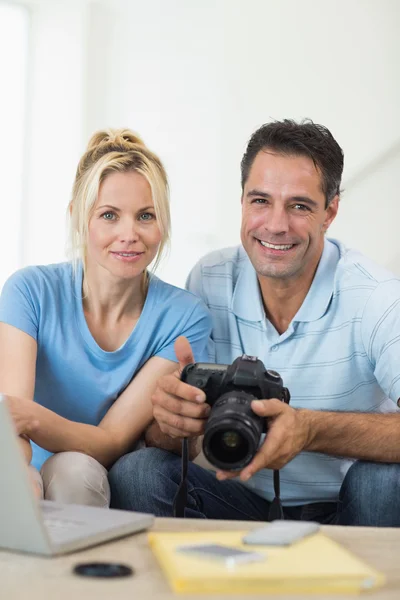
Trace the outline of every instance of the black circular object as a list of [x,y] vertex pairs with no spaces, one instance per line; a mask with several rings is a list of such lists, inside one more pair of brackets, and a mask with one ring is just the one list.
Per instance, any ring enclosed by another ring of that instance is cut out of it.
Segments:
[[267,369],[266,372],[271,378],[278,380],[280,379],[280,377],[279,373],[273,370],[269,369]]
[[78,563],[73,569],[74,573],[81,576],[103,578],[112,578],[132,576],[134,572],[132,568],[126,565],[118,563],[98,562],[94,563]]

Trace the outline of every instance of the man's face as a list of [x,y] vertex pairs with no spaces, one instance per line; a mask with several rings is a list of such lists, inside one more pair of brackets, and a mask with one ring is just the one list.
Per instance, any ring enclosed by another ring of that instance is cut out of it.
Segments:
[[261,277],[285,280],[306,276],[314,272],[322,252],[325,231],[336,216],[339,198],[336,196],[325,210],[325,196],[322,190],[321,175],[310,158],[303,156],[286,156],[266,150],[258,153],[253,163],[243,191],[241,241],[257,273]]

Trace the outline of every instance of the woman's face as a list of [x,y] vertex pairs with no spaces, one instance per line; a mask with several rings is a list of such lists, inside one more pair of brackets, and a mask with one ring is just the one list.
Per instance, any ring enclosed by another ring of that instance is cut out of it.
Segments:
[[144,176],[136,172],[114,173],[106,177],[100,186],[99,193],[89,222],[87,248],[87,264],[88,268],[95,266],[103,268],[115,277],[126,279],[133,278],[141,274],[148,266],[156,256],[162,237],[156,217],[150,185]]

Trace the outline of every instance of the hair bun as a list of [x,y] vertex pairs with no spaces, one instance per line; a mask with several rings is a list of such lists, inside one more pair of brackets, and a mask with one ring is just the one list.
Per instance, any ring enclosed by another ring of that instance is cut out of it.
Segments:
[[106,129],[95,132],[90,139],[86,150],[89,151],[106,144],[121,146],[129,150],[131,145],[138,145],[145,146],[144,142],[139,136],[129,129]]

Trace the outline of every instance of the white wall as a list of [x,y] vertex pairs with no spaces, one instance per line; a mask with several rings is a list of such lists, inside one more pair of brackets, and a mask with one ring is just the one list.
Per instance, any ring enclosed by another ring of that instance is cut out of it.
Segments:
[[30,76],[27,143],[29,159],[26,171],[26,191],[23,207],[22,235],[23,239],[23,264],[43,264],[65,260],[66,228],[66,212],[76,168],[84,142],[83,138],[85,102],[87,12],[85,2],[75,1],[48,1],[29,3],[31,13]]
[[[172,194],[173,246],[171,257],[159,272],[168,280],[181,286],[189,269],[202,254],[214,248],[239,242],[240,203],[240,159],[250,134],[261,124],[273,118],[308,117],[329,127],[345,151],[344,192],[340,214],[330,232],[400,274],[400,250],[397,231],[400,218],[397,178],[400,165],[400,92],[399,69],[400,45],[400,3],[396,0],[201,0],[105,0],[83,4],[36,2],[33,7],[41,37],[36,36],[36,69],[47,62],[49,66],[37,80],[32,113],[33,132],[32,147],[39,143],[43,152],[52,151],[50,175],[39,167],[41,155],[33,151],[29,211],[24,262],[51,262],[59,259],[64,233],[63,217],[72,181],[73,168],[91,132],[103,126],[127,126],[137,130],[151,148],[161,156],[169,173]],[[65,139],[64,166],[55,158],[62,135]],[[41,215],[43,211],[51,217],[50,244]],[[48,55],[54,47],[62,49],[57,60]],[[46,34],[46,14],[51,15],[52,31]],[[49,82],[50,69],[56,79],[56,90]],[[41,106],[38,97],[45,98],[45,107]]]
[[22,259],[22,200],[26,191],[24,183],[25,152],[26,104],[28,41],[29,21],[27,11],[21,6],[0,2],[0,169],[0,257],[0,284],[21,265]]

